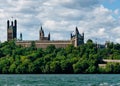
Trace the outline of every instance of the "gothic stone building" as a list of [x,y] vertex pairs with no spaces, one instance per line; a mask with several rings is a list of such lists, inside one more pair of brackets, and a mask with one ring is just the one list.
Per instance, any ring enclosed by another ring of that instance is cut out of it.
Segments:
[[7,40],[9,41],[17,38],[17,20],[11,21],[11,25],[9,20],[8,19],[7,24]]
[[[48,37],[45,37],[44,30],[42,28],[42,26],[39,32],[39,40],[35,41],[34,40],[30,41],[22,40],[22,34],[20,34],[20,40],[16,40],[16,44],[19,45],[23,46],[24,47],[30,47],[32,42],[34,41],[36,47],[39,48],[45,48],[50,45],[55,45],[56,48],[65,48],[67,46],[72,44],[73,45],[76,47],[82,44],[84,44],[84,33],[82,34],[80,34],[77,27],[75,29],[75,34],[71,34],[71,39],[69,40],[50,40],[50,34],[49,32]],[[9,41],[15,39],[17,39],[17,22],[15,19],[14,23],[15,23],[13,26],[13,21],[11,22],[11,26],[9,26],[9,19],[7,22],[7,40]]]

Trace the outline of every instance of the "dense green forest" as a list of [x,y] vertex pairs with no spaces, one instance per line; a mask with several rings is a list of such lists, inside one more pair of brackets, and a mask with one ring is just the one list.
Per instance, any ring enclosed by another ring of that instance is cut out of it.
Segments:
[[98,64],[103,63],[102,60],[103,59],[120,59],[120,44],[108,43],[108,47],[106,48],[98,48],[96,44],[91,40],[89,39],[86,43],[78,47],[74,47],[73,45],[70,45],[65,48],[55,48],[54,44],[49,46],[45,49],[40,48],[36,48],[34,42],[32,42],[30,47],[26,48],[21,46],[17,46],[15,43],[15,41],[0,43],[0,73],[5,74],[46,74],[69,74],[73,73],[77,74],[82,73],[120,73],[120,63],[107,63],[106,67],[104,68],[98,66]]

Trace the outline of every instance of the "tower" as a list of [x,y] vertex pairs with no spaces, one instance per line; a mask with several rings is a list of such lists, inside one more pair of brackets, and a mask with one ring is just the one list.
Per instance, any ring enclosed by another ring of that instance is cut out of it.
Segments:
[[43,32],[42,25],[39,33],[40,37],[39,35],[40,38],[38,39],[43,40],[44,38],[44,30]]
[[42,30],[42,25],[41,28],[39,32],[39,40],[42,41],[50,41],[50,34],[49,32],[48,37],[45,37],[44,32],[43,28]]
[[22,33],[20,33],[20,41],[22,41]]
[[7,20],[7,41],[9,41],[17,38],[17,20],[11,21],[11,25],[10,22],[10,20]]
[[83,35],[80,34],[78,28],[76,26],[75,30],[75,34],[73,36],[71,33],[71,39],[74,44],[75,47],[80,46],[78,45],[84,44],[84,33],[81,34]]
[[48,35],[48,40],[50,40],[50,32]]

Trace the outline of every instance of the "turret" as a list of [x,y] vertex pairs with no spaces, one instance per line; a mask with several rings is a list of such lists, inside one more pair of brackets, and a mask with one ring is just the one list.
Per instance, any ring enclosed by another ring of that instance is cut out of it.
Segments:
[[9,20],[7,20],[7,30],[9,28],[10,24],[9,25]]
[[14,20],[14,37],[17,38],[17,20]]
[[17,27],[17,20],[14,20],[14,25],[16,29]]
[[44,32],[42,28],[42,27],[41,25],[40,34],[40,40],[43,40],[44,36]]
[[82,34],[82,41],[84,45],[84,31]]
[[50,40],[50,32],[48,35],[48,40]]
[[11,21],[11,26],[13,26],[13,21]]
[[84,36],[84,31],[82,34],[83,38]]
[[74,41],[74,46],[76,47],[82,44],[84,44],[84,33],[80,34],[78,28],[76,26],[75,30]]
[[75,31],[75,35],[79,34],[78,28],[76,27]]
[[70,34],[71,38],[71,40],[73,36],[72,33]]
[[10,21],[8,19],[7,21],[7,40],[9,41],[17,38],[17,20],[16,20],[13,22],[12,20],[10,25]]
[[20,33],[20,41],[22,41],[22,33]]

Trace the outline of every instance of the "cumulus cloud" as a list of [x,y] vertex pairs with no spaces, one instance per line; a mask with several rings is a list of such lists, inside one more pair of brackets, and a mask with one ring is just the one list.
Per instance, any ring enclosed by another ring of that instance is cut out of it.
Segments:
[[117,15],[119,14],[119,9],[117,9],[113,12]]
[[[119,19],[114,17],[113,14],[118,15],[119,15],[119,9],[113,10],[108,9],[103,6],[103,5],[99,3],[99,0],[4,0],[6,1],[1,1],[0,8],[0,21],[1,19],[0,28],[0,34],[2,34],[2,36],[0,36],[0,40],[5,41],[6,41],[7,36],[6,31],[7,30],[6,26],[6,22],[8,19],[12,20],[11,18],[13,15],[14,19],[17,19],[18,21],[18,39],[19,37],[19,33],[22,32],[23,34],[23,39],[26,40],[38,40],[39,38],[39,30],[42,24],[45,33],[51,32],[51,37],[52,40],[61,39],[65,40],[70,39],[70,33],[74,31],[76,26],[78,26],[80,33],[85,32],[85,40],[90,39],[96,39],[94,38],[100,39],[100,42],[103,43],[107,40],[115,41],[120,43],[119,38],[120,37],[118,31],[120,29],[119,24],[120,26],[120,21]],[[115,39],[116,37],[116,41]]]

